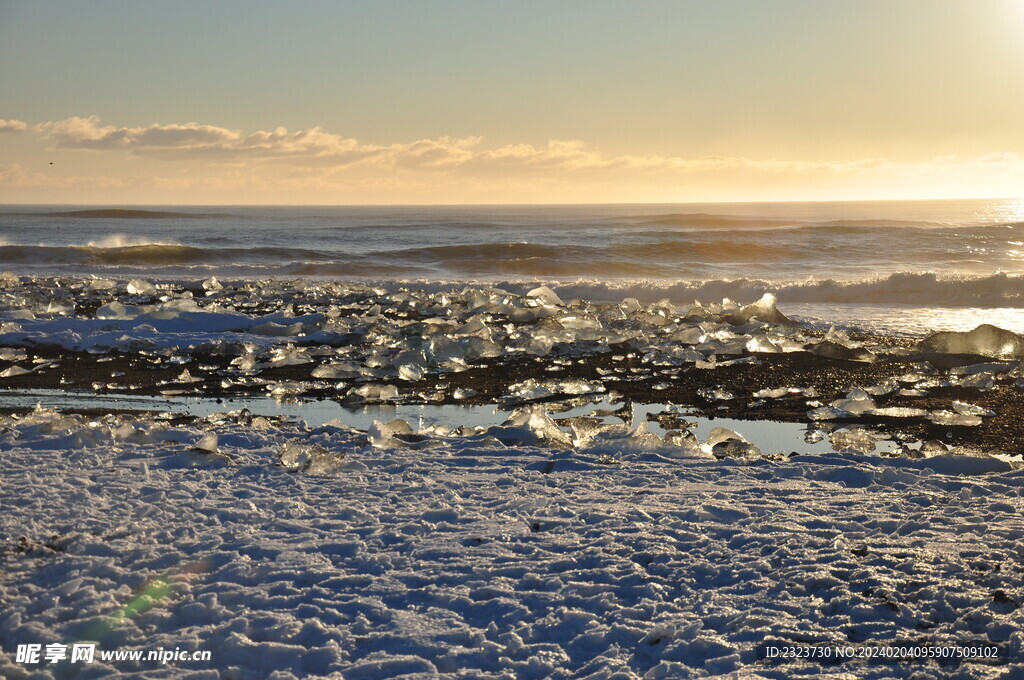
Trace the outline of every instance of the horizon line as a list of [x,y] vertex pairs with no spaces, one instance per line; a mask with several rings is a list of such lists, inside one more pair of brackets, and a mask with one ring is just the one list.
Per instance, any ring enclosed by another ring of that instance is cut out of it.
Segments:
[[561,207],[655,205],[742,205],[852,203],[881,203],[959,201],[1003,201],[1024,200],[1023,196],[981,197],[966,196],[947,198],[869,198],[847,199],[783,200],[741,201],[659,201],[645,202],[641,201],[605,202],[469,203],[343,203],[336,204],[324,203],[112,203],[108,202],[94,203],[13,203],[0,202],[0,207],[30,207],[77,206],[117,208],[172,207],[269,207],[292,208],[435,208],[470,207]]

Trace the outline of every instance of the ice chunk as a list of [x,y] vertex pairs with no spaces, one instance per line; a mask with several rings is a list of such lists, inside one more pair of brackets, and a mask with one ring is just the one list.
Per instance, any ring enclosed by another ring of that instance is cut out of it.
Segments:
[[88,289],[93,291],[108,290],[114,288],[116,285],[116,281],[110,279],[98,278],[93,278],[88,285]]
[[265,366],[265,364],[260,364],[255,354],[250,353],[246,353],[230,361],[230,365],[234,366],[239,370],[245,372],[249,372],[261,367]]
[[572,442],[568,434],[562,431],[542,406],[535,405],[514,410],[502,425],[489,428],[485,433],[506,444],[519,444],[549,446],[560,448],[572,448]]
[[581,379],[551,380],[539,381],[531,378],[525,381],[511,385],[508,389],[509,395],[523,400],[533,400],[546,398],[557,394],[574,395],[600,393],[605,391],[605,387],[599,382],[593,382]]
[[136,295],[154,295],[157,291],[156,287],[150,282],[140,279],[133,279],[128,282],[126,289],[129,294]]
[[540,286],[529,291],[526,295],[527,298],[537,300],[546,305],[555,306],[563,306],[564,304],[560,298],[553,290],[546,286]]
[[717,458],[747,458],[761,456],[761,451],[757,446],[748,442],[741,434],[726,428],[716,427],[709,434],[708,439],[702,448]]
[[871,413],[872,416],[888,417],[893,418],[922,418],[929,415],[928,410],[906,407],[884,407],[874,409]]
[[807,413],[807,417],[813,421],[849,419],[854,418],[854,414],[841,409],[827,406],[822,406],[813,409]]
[[696,437],[692,431],[688,429],[674,430],[666,432],[664,439],[666,443],[688,448],[696,448],[698,444]]
[[471,388],[460,388],[455,389],[452,394],[452,398],[456,400],[462,400],[470,398],[476,395],[477,391]]
[[188,369],[186,369],[172,382],[179,383],[190,383],[201,382],[202,379],[191,375]]
[[274,337],[291,337],[301,335],[304,331],[304,325],[300,322],[288,325],[268,321],[264,323],[252,326],[249,330],[252,334]]
[[835,359],[870,363],[876,360],[876,355],[869,350],[862,347],[848,347],[844,345],[829,341],[822,341],[822,342],[809,346],[808,351],[819,356]]
[[684,344],[693,345],[700,343],[705,334],[701,328],[695,326],[676,331],[670,336],[670,339]]
[[554,316],[558,311],[556,307],[548,305],[541,304],[532,308],[517,308],[513,310],[509,317],[513,322],[520,323],[530,322]]
[[833,432],[830,436],[831,443],[834,451],[852,450],[861,453],[866,453],[872,451],[876,448],[876,443],[877,439],[867,430],[859,429],[850,430],[843,429]]
[[922,443],[918,452],[925,457],[929,457],[939,455],[943,455],[949,453],[949,447],[944,443],[938,440],[927,440]]
[[303,472],[308,474],[319,475],[331,474],[343,468],[346,453],[342,451],[331,451],[319,445],[292,441],[284,444],[280,450],[278,456],[279,463],[290,472]]
[[670,355],[673,358],[681,362],[688,363],[705,362],[707,356],[691,348],[685,348],[676,347],[671,350]]
[[223,289],[223,285],[220,283],[216,277],[212,277],[202,282],[202,286],[204,290],[213,292],[218,291]]
[[45,311],[49,314],[64,315],[72,314],[75,310],[75,304],[65,304],[55,300],[51,300],[48,304]]
[[767,337],[764,333],[758,333],[751,336],[746,343],[746,348],[749,352],[772,353],[779,353],[783,351]]
[[217,434],[213,432],[208,432],[196,442],[193,448],[196,450],[208,453],[220,453],[218,446],[219,440]]
[[713,446],[718,443],[733,439],[741,441],[746,441],[744,437],[735,431],[726,428],[716,427],[710,431],[706,442],[709,446]]
[[14,377],[31,373],[32,371],[16,365],[13,365],[8,368],[0,372],[0,378]]
[[398,367],[398,375],[400,379],[410,382],[417,382],[422,379],[425,374],[425,369],[418,364],[412,363],[404,364]]
[[801,388],[793,387],[778,387],[780,388],[758,390],[752,394],[753,397],[758,398],[778,399],[793,395],[799,394],[802,392]]
[[988,324],[983,324],[969,332],[941,332],[930,335],[919,343],[918,348],[927,351],[955,354],[974,354],[1004,359],[1024,359],[1024,337],[1010,331]]
[[491,331],[483,317],[478,315],[473,317],[456,329],[454,334],[464,336],[474,336],[487,339],[491,339]]
[[845,399],[834,400],[831,405],[834,408],[858,415],[868,413],[875,409],[875,403],[867,393],[859,388],[855,388],[848,393]]
[[644,420],[634,430],[625,425],[605,426],[598,426],[598,430],[585,439],[589,439],[584,449],[587,453],[600,455],[607,458],[613,459],[623,455],[636,455],[653,454],[675,458],[705,457],[707,453],[698,447],[694,437],[687,438],[678,433],[676,437],[662,439],[648,430],[648,423]]
[[926,390],[916,389],[901,389],[898,393],[899,396],[908,397],[924,397],[928,395],[928,393]]
[[96,318],[105,319],[127,320],[136,318],[141,313],[141,309],[137,306],[125,305],[117,301],[114,301],[110,303],[102,306],[97,309],[95,314]]
[[370,384],[352,388],[346,393],[346,398],[369,403],[385,402],[397,399],[398,395],[398,391],[396,387],[392,385],[380,385]]
[[899,389],[897,381],[888,381],[865,388],[865,392],[872,396],[883,396],[891,393]]
[[279,401],[286,401],[296,397],[306,392],[309,387],[308,383],[289,381],[278,381],[267,383],[266,388],[270,393],[272,397]]
[[810,429],[804,436],[804,440],[806,443],[813,444],[822,441],[827,435],[823,430],[817,429]]
[[619,306],[620,309],[627,314],[634,314],[642,309],[642,306],[636,298],[628,297],[623,299]]
[[725,401],[735,399],[735,395],[721,388],[712,389],[707,388],[697,390],[697,395],[708,401]]
[[824,341],[831,342],[849,347],[860,346],[852,340],[847,332],[834,326],[831,326],[824,337]]
[[504,350],[501,345],[488,338],[476,337],[470,337],[465,347],[465,357],[467,360],[474,361],[484,358],[490,358],[499,357],[504,354]]
[[550,353],[554,343],[550,338],[539,337],[535,337],[530,339],[524,348],[525,353],[535,356],[544,356]]
[[952,406],[953,410],[961,415],[983,417],[995,416],[995,412],[989,409],[962,401],[953,401]]
[[995,382],[995,377],[992,373],[986,372],[981,372],[967,377],[960,381],[960,385],[964,387],[976,388],[982,391],[988,391],[994,388]]
[[375,420],[367,433],[369,441],[374,447],[381,448],[389,448],[397,445],[402,446],[406,443],[395,439],[396,435],[411,435],[415,433],[408,422],[402,419],[395,419],[387,423],[383,423],[379,420]]
[[941,410],[932,412],[928,419],[937,425],[952,426],[965,426],[972,427],[981,425],[983,421],[980,417],[975,416],[965,415],[952,411]]
[[525,381],[511,385],[508,389],[509,395],[520,399],[529,400],[539,399],[549,397],[555,393],[548,384],[543,383],[531,378]]
[[12,362],[21,361],[27,359],[27,354],[25,350],[21,348],[0,347],[0,360]]
[[747,322],[756,317],[760,321],[776,324],[789,325],[793,322],[776,308],[777,298],[773,293],[765,293],[760,300],[744,307],[737,312],[728,316],[729,321],[740,320],[740,323]]
[[116,441],[121,442],[140,444],[144,444],[153,443],[153,440],[145,429],[132,423],[125,423],[117,427],[111,428],[111,435]]
[[290,344],[283,347],[276,347],[272,350],[270,358],[270,366],[276,367],[307,364],[311,362],[312,360],[307,349],[299,347]]
[[1020,366],[1020,363],[981,363],[954,367],[948,372],[952,375],[958,375],[967,376],[985,372],[996,374],[1008,373]]
[[429,341],[425,349],[425,355],[427,360],[434,364],[439,364],[447,361],[462,360],[465,355],[463,348],[457,343],[447,337],[434,335]]
[[345,362],[337,364],[322,364],[313,369],[310,377],[324,379],[348,379],[360,377],[362,373],[359,365],[353,362]]

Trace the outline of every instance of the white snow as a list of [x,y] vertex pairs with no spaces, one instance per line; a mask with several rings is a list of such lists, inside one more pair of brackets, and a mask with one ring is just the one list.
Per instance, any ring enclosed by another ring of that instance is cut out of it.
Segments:
[[[23,418],[0,416],[0,678],[76,677],[80,666],[21,666],[13,660],[15,645],[97,638],[105,649],[174,648],[211,650],[213,663],[95,665],[80,677],[307,678],[586,678],[592,680],[709,677],[947,677],[935,664],[768,666],[754,659],[760,641],[1008,641],[1016,667],[961,666],[958,678],[1017,677],[1020,667],[1024,469],[1001,458],[953,450],[937,439],[880,456],[876,433],[838,422],[871,415],[975,426],[992,411],[965,401],[931,412],[874,399],[956,385],[988,391],[1023,376],[1019,364],[984,363],[945,373],[922,361],[898,379],[837,395],[794,386],[766,387],[752,395],[720,388],[700,392],[705,401],[801,398],[809,408],[808,444],[828,438],[835,454],[765,455],[740,432],[718,426],[700,443],[685,423],[662,438],[642,424],[609,426],[584,417],[557,422],[535,399],[608,392],[600,379],[528,379],[510,387],[508,398],[516,408],[502,425],[419,427],[389,415],[362,432],[333,421],[318,427],[243,413],[173,426],[168,418],[84,417],[40,411]],[[678,307],[671,302],[600,304],[564,299],[544,285],[523,295],[483,285],[441,292],[302,281],[226,282],[208,278],[196,292],[145,281],[47,281],[0,277],[0,345],[7,378],[32,371],[26,349],[42,343],[101,353],[115,348],[186,365],[198,346],[234,356],[221,382],[249,380],[266,368],[309,365],[310,378],[335,381],[347,404],[401,404],[410,383],[490,357],[540,356],[553,373],[590,352],[640,360],[627,373],[617,364],[599,374],[667,380],[682,371],[760,362],[751,352],[810,352],[847,360],[876,361],[886,353],[833,328],[821,339],[790,323],[769,295],[746,307],[732,300]],[[997,329],[937,341],[923,349],[1020,356],[1002,346],[1017,341]],[[310,389],[306,381],[266,380],[259,383],[275,398],[292,398]],[[202,367],[178,369],[168,394],[191,386]],[[98,304],[95,319],[72,315],[79,297]],[[470,398],[473,389],[457,388],[454,399]],[[400,377],[399,385],[367,382]]]
[[[215,417],[178,427],[159,419],[87,418],[42,411],[20,419],[0,418],[2,574],[0,581],[0,677],[75,677],[82,665],[27,666],[14,662],[15,645],[98,637],[103,649],[172,648],[211,650],[213,662],[93,664],[88,676],[268,678],[556,678],[821,677],[949,677],[933,663],[823,666],[810,662],[772,667],[755,660],[755,645],[769,637],[792,641],[1007,640],[1020,664],[1021,541],[1024,537],[1024,472],[992,457],[945,454],[915,460],[850,453],[798,456],[782,461],[671,457],[645,446],[646,429],[603,434],[600,448],[578,451],[499,442],[500,429],[463,438],[416,432],[404,421],[376,425],[370,436],[335,423],[315,428],[247,416]],[[551,428],[537,408],[525,408],[508,427],[540,441]],[[964,664],[956,677],[993,678],[1022,669]],[[743,435],[722,429],[708,443],[738,445]],[[124,612],[144,592],[137,614]]]

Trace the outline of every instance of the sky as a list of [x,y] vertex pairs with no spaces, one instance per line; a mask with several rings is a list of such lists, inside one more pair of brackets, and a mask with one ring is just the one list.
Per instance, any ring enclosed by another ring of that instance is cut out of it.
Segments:
[[672,202],[1017,197],[1024,192],[1024,0],[654,0],[279,2],[244,0],[152,2],[0,1],[0,203],[117,204],[395,204]]

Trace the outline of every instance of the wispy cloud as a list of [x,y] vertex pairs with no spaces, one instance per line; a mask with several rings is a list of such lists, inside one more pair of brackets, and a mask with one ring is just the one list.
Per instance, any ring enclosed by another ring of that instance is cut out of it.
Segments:
[[[0,186],[25,188],[152,187],[162,190],[238,192],[239,200],[281,194],[279,199],[332,200],[425,201],[647,200],[679,196],[733,200],[784,196],[862,196],[866,190],[876,196],[1013,194],[1024,182],[1024,158],[1015,153],[997,153],[971,158],[944,156],[908,162],[875,157],[847,160],[757,159],[735,156],[614,155],[580,140],[551,140],[544,144],[521,143],[489,146],[481,136],[444,137],[377,144],[335,134],[320,127],[291,131],[283,127],[250,132],[194,122],[127,127],[104,124],[92,115],[31,124],[16,120],[0,120],[0,132],[31,135],[49,150],[104,155],[93,176],[79,163],[57,170],[45,172],[25,161],[0,173]],[[118,166],[118,155],[151,160],[130,168]]]
[[135,155],[175,160],[191,159],[225,163],[252,162],[287,162],[299,165],[342,167],[363,162],[409,167],[440,167],[467,160],[472,155],[467,148],[479,142],[480,138],[457,139],[444,137],[390,145],[375,145],[327,132],[319,127],[291,132],[284,127],[245,134],[236,130],[191,122],[182,124],[155,124],[144,127],[101,126],[99,118],[94,117],[76,117],[39,124],[38,131],[53,141],[56,149],[101,150],[123,150]]
[[819,171],[846,172],[878,169],[887,163],[883,158],[851,162],[767,160],[715,156],[690,159],[670,156],[605,155],[579,140],[551,140],[545,145],[517,144],[485,149],[482,136],[444,137],[383,145],[371,144],[325,131],[319,127],[291,132],[284,127],[245,134],[237,130],[192,122],[181,124],[154,124],[143,127],[103,126],[97,117],[76,117],[42,123],[32,129],[52,141],[54,148],[66,150],[115,151],[169,160],[200,160],[213,163],[283,162],[300,166],[341,168],[358,164],[405,170],[459,170],[473,172],[590,172],[603,170],[684,173],[733,170],[792,173]]
[[29,127],[25,122],[18,120],[10,120],[0,119],[0,134],[24,133],[29,131]]
[[0,121],[0,131],[35,132],[50,140],[57,150],[115,151],[167,160],[197,160],[213,163],[283,163],[314,168],[342,168],[359,165],[398,170],[440,170],[489,174],[495,172],[547,173],[583,173],[603,171],[670,173],[747,172],[794,175],[812,173],[876,173],[884,170],[923,173],[948,170],[950,166],[964,166],[975,171],[990,171],[998,166],[1019,171],[1024,165],[1020,155],[1002,153],[971,159],[946,156],[915,163],[900,163],[878,158],[843,161],[821,160],[753,159],[742,157],[710,156],[692,158],[658,155],[606,155],[579,140],[550,140],[546,145],[516,144],[487,149],[481,136],[443,137],[382,145],[363,142],[326,131],[320,127],[294,131],[283,128],[249,133],[195,122],[129,127],[104,126],[96,116],[51,121],[32,126],[17,120]]

